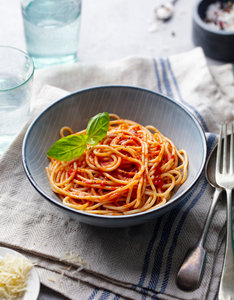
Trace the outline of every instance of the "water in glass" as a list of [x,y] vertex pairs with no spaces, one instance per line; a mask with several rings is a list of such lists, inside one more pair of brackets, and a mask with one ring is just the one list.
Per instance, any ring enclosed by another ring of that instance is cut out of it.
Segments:
[[80,27],[81,5],[81,0],[34,0],[30,1],[22,1],[22,10],[27,48],[29,54],[33,59],[36,67],[41,67],[59,63],[72,62],[77,60],[78,43]]
[[[29,115],[30,107],[30,101],[31,90],[28,85],[23,84],[21,87],[20,85],[23,81],[21,77],[12,76],[7,73],[0,73],[0,154],[2,154],[13,140],[28,119]],[[19,86],[17,89],[13,88]]]

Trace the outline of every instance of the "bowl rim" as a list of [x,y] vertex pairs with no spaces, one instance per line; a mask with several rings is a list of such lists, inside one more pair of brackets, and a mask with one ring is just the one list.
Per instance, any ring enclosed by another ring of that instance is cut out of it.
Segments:
[[[123,219],[141,217],[141,216],[154,214],[163,208],[164,210],[169,207],[174,205],[178,200],[182,198],[194,187],[201,175],[204,169],[206,161],[207,155],[207,142],[204,130],[201,126],[197,118],[189,111],[187,107],[181,103],[161,93],[149,89],[136,86],[124,85],[104,85],[98,86],[91,87],[73,92],[68,95],[57,100],[42,110],[32,122],[28,128],[26,132],[23,140],[22,149],[22,157],[23,167],[26,174],[29,180],[33,186],[43,197],[59,207],[67,211],[80,215],[94,219],[101,219],[99,220],[108,219],[120,220]],[[202,140],[203,152],[203,157],[202,161],[201,166],[195,177],[192,182],[182,193],[171,200],[171,199],[163,205],[153,209],[133,214],[113,216],[111,215],[101,215],[89,213],[66,206],[54,198],[51,197],[44,192],[39,186],[31,174],[27,164],[26,151],[26,147],[28,142],[28,138],[30,133],[32,129],[43,115],[49,110],[60,102],[64,101],[68,98],[75,96],[75,95],[90,92],[88,91],[93,90],[104,89],[122,88],[138,90],[149,93],[159,96],[163,98],[167,101],[171,102],[179,107],[192,119],[196,126],[200,134]]]
[[[198,9],[199,5],[203,2],[206,2],[206,0],[197,0],[197,1],[194,6],[193,13],[193,19],[196,23],[198,25],[204,30],[210,33],[220,36],[228,37],[229,36],[234,37],[234,31],[228,31],[215,29],[207,25],[206,24],[201,17],[198,11]],[[215,0],[213,0],[212,4],[213,3],[218,2]]]

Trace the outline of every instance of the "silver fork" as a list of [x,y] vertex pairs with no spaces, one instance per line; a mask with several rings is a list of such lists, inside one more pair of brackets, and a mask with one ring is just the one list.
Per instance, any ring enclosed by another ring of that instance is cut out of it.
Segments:
[[227,224],[226,243],[226,247],[223,267],[219,289],[218,298],[220,300],[229,300],[234,299],[234,247],[233,243],[232,222],[232,191],[234,188],[234,137],[233,139],[234,131],[234,124],[232,123],[231,129],[230,144],[229,148],[230,150],[228,155],[228,145],[227,128],[227,124],[222,125],[220,129],[216,161],[216,169],[215,173],[216,179],[217,184],[221,187],[226,191],[227,205]]

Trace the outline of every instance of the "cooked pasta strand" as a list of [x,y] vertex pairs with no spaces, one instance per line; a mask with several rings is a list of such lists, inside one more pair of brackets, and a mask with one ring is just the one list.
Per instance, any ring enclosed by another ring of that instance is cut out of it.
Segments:
[[[88,148],[82,156],[67,162],[61,162],[51,158],[48,166],[46,169],[47,175],[53,191],[58,194],[62,200],[64,205],[90,213],[104,215],[125,215],[137,213],[156,208],[166,203],[171,197],[174,188],[183,184],[187,177],[188,167],[188,157],[185,150],[178,150],[171,140],[161,134],[158,129],[152,126],[143,126],[133,121],[121,119],[116,115],[112,115],[107,135],[99,144]],[[64,136],[65,131],[72,134],[73,130],[68,127],[61,128],[61,136]],[[84,130],[74,134],[80,135]]]

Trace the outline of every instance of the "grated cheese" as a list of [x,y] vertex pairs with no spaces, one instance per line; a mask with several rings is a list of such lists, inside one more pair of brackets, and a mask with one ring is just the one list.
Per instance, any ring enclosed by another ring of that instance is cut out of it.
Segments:
[[0,256],[0,299],[4,299],[11,300],[23,295],[27,288],[27,282],[29,271],[33,268],[33,264],[24,257],[17,255],[8,254],[3,257]]
[[85,261],[78,255],[76,254],[71,253],[73,252],[68,252],[66,253],[65,253],[63,257],[60,257],[60,261],[65,261],[67,260],[72,262],[77,263],[85,267],[89,267],[89,264]]

